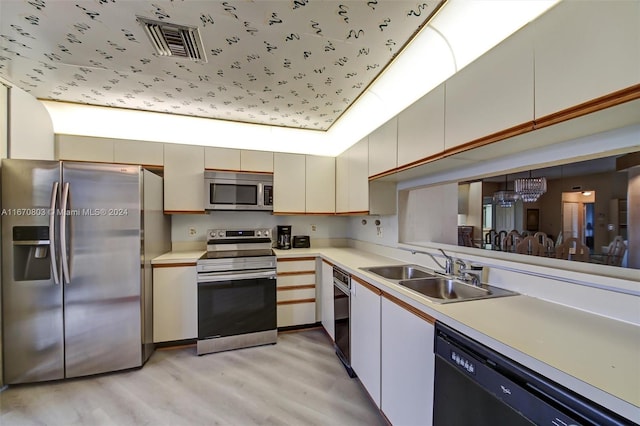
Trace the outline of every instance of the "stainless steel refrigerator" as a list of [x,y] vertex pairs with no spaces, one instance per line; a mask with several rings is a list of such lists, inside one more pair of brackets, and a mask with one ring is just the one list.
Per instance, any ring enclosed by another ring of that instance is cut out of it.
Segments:
[[48,161],[2,160],[2,309],[4,376],[6,384],[42,381],[83,376],[141,366],[152,353],[151,258],[170,249],[170,221],[162,212],[162,179],[138,166]]

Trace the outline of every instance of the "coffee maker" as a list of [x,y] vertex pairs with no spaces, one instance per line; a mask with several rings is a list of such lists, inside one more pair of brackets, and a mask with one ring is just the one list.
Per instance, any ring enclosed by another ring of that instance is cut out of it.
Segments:
[[277,249],[291,249],[291,225],[278,225],[276,234],[277,238]]

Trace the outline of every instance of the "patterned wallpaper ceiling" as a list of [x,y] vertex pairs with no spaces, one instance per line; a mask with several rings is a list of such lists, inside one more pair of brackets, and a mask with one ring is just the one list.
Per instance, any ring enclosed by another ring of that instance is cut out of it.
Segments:
[[[339,118],[446,0],[409,1],[397,0],[241,0],[237,1],[149,0],[0,0],[0,76],[40,99],[55,100],[299,128],[326,130]],[[144,17],[155,21],[198,27],[207,62],[157,55],[137,17]]]

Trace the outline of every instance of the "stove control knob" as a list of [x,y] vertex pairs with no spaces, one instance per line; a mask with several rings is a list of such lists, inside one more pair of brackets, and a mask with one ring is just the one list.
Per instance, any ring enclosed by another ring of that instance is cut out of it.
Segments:
[[222,238],[225,235],[223,231],[219,231],[218,233],[218,237]]
[[264,230],[264,235],[265,237],[269,237],[269,230]]
[[212,231],[210,232],[209,233],[209,238],[215,238],[216,233],[214,232],[216,231]]
[[260,237],[262,235],[261,231],[257,231],[256,234],[257,237]]

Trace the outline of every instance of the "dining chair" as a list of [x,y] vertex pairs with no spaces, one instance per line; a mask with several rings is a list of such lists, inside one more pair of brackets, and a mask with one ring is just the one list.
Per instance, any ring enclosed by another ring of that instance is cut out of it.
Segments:
[[579,239],[574,237],[566,239],[563,243],[556,246],[555,253],[557,259],[573,260],[587,262],[590,260],[590,252],[588,246],[584,245]]

